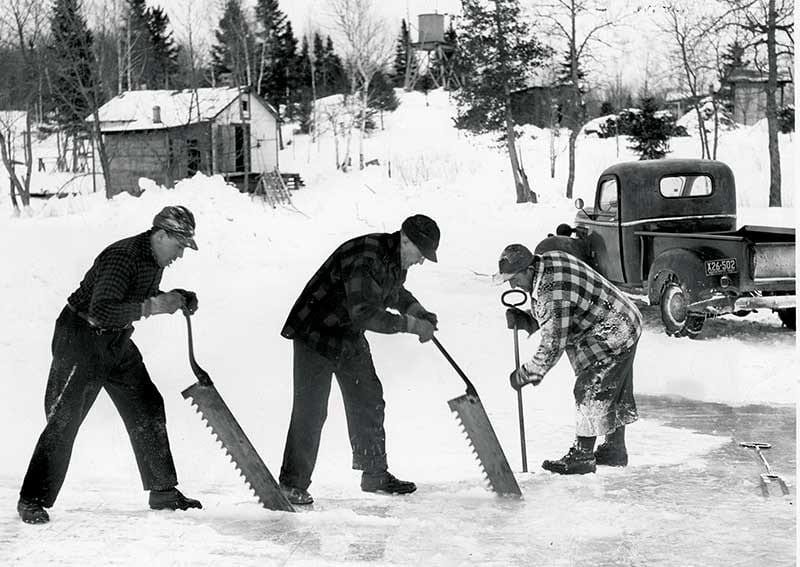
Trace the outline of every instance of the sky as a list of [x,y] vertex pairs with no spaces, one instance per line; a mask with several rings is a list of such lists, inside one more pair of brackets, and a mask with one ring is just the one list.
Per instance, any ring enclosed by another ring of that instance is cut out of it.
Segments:
[[[316,144],[287,128],[280,168],[299,172],[307,185],[293,194],[292,205],[273,208],[226,185],[220,177],[195,176],[168,190],[142,178],[143,196],[105,199],[102,192],[35,202],[25,216],[13,217],[6,192],[0,193],[0,294],[0,409],[5,431],[0,453],[0,565],[96,565],[214,565],[306,567],[452,565],[524,566],[534,557],[543,565],[715,565],[723,559],[746,565],[795,565],[795,386],[799,372],[794,335],[769,310],[707,321],[699,340],[667,338],[656,308],[643,306],[644,328],[634,367],[634,386],[642,419],[626,428],[630,466],[581,477],[561,477],[540,470],[541,460],[563,456],[574,437],[573,373],[564,356],[538,387],[522,390],[529,473],[521,469],[516,395],[507,383],[515,359],[498,288],[489,282],[501,249],[510,242],[535,243],[562,222],[572,222],[577,211],[562,194],[567,174],[566,131],[556,139],[556,175],[549,178],[549,132],[525,126],[519,149],[540,203],[517,205],[508,163],[492,136],[468,136],[452,127],[453,105],[446,92],[400,93],[402,104],[365,143],[366,157],[379,165],[345,174],[334,169],[334,141],[325,133]],[[464,394],[464,382],[431,344],[421,345],[414,336],[367,334],[385,394],[388,462],[394,475],[417,482],[418,492],[403,498],[364,494],[352,469],[342,398],[334,385],[311,491],[316,500],[313,510],[292,514],[261,509],[181,391],[195,381],[187,360],[185,323],[179,315],[153,317],[137,323],[133,337],[165,402],[168,428],[182,492],[203,502],[204,509],[180,513],[149,511],[123,425],[107,396],[102,392],[79,432],[66,482],[46,527],[21,523],[13,510],[27,462],[45,420],[42,407],[53,321],[99,251],[109,243],[149,228],[152,216],[166,204],[185,204],[196,214],[198,247],[166,270],[161,287],[196,290],[201,307],[193,317],[195,355],[275,477],[279,469],[291,406],[292,349],[278,333],[297,294],[334,247],[356,234],[397,230],[405,216],[419,212],[434,217],[443,232],[437,262],[412,267],[405,286],[440,319],[437,337],[474,384],[522,490],[522,501],[499,499],[486,489],[477,463],[446,401]],[[793,225],[794,162],[782,160],[786,209],[765,209],[769,173],[765,124],[723,132],[719,152],[738,178],[739,223]],[[634,159],[624,141],[579,136],[575,195],[589,199],[599,172],[613,162]],[[737,441],[770,441],[769,463],[790,484],[790,497],[762,498],[758,483],[761,464]],[[672,140],[673,157],[697,157],[697,136]],[[35,171],[34,190],[55,190],[64,180],[57,173]],[[537,335],[519,338],[520,358],[529,360],[539,343]],[[55,155],[53,136],[35,146],[34,157]],[[782,151],[791,156],[794,136],[781,135]]]
[[[650,12],[644,11],[601,35],[602,43],[595,43],[593,47],[596,57],[595,61],[586,61],[586,66],[591,70],[590,79],[596,85],[605,86],[616,81],[617,75],[625,83],[633,86],[635,91],[642,84],[644,75],[648,75],[651,88],[667,81],[669,76],[665,51],[669,46],[665,41],[657,39]],[[213,30],[221,16],[219,0],[170,0],[166,2],[158,0],[149,0],[165,6],[178,36],[185,37],[191,10],[195,39],[199,36],[209,45],[213,37]],[[414,0],[396,1],[380,0],[373,3],[378,12],[387,19],[390,31],[395,30],[399,33],[401,19],[405,18],[411,26],[412,39],[417,40],[418,15],[428,13],[439,13],[447,16],[460,13],[461,0]],[[282,0],[279,6],[290,20],[297,36],[310,29],[332,36],[335,43],[337,33],[331,22],[330,2],[326,0]],[[647,5],[644,0],[616,1],[608,5],[618,10],[625,6]],[[559,47],[560,43],[555,43],[557,53],[566,52],[566,47]],[[446,18],[445,27],[450,21]]]

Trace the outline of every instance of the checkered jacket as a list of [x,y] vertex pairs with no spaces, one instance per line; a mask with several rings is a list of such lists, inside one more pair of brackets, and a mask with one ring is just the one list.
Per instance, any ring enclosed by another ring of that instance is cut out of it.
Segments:
[[156,262],[150,242],[151,230],[141,234],[118,241],[110,245],[99,254],[81,282],[77,290],[69,296],[68,303],[78,311],[86,313],[93,324],[101,328],[122,328],[141,318],[143,301],[160,293],[159,287],[164,270]]
[[417,300],[403,287],[407,273],[400,265],[400,232],[369,234],[351,239],[337,248],[310,279],[291,310],[281,333],[286,338],[300,340],[322,355],[335,360],[354,351],[366,330],[388,334],[406,331],[405,317],[386,310],[391,307],[402,314]]
[[530,375],[544,376],[558,361],[565,350],[576,374],[596,364],[612,359],[635,345],[641,335],[642,317],[636,306],[618,289],[584,262],[565,252],[553,251],[535,256],[531,267],[534,277],[531,299],[532,314],[540,325],[541,342],[532,360],[525,364],[525,370]]

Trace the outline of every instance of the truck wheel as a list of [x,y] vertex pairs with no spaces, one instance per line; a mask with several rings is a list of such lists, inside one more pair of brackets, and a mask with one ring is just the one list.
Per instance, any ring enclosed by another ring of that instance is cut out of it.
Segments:
[[704,319],[703,315],[688,313],[685,293],[678,283],[670,280],[665,286],[660,297],[660,306],[662,322],[668,335],[679,337],[687,336],[696,338],[702,330]]
[[777,310],[778,315],[783,324],[790,330],[796,330],[796,308],[789,308],[785,309],[781,309]]

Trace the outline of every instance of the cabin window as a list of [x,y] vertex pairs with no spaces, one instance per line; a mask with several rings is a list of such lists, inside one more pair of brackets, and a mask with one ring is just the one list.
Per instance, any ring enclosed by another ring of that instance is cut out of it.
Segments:
[[607,212],[616,212],[618,208],[618,190],[616,177],[602,181],[600,186],[598,207],[600,211]]
[[659,183],[659,187],[661,195],[667,198],[698,197],[707,196],[711,194],[713,190],[713,184],[710,176],[701,174],[699,175],[686,175],[666,176],[662,178]]
[[249,117],[250,110],[249,107],[249,100],[246,98],[241,98],[240,103],[241,115],[246,118]]

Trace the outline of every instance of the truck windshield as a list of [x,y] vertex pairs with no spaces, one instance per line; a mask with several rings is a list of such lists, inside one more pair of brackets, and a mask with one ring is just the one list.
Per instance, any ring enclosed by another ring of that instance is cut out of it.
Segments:
[[661,178],[659,187],[661,195],[667,198],[694,197],[707,196],[711,194],[713,189],[711,176],[706,175],[679,175],[675,176],[666,176]]

